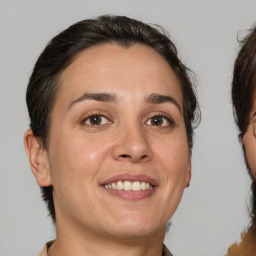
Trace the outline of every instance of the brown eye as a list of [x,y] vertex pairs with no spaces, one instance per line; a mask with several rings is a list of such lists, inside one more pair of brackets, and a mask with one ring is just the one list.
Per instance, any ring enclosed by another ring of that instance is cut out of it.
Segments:
[[159,116],[154,116],[156,117],[152,117],[151,120],[151,125],[156,126],[161,126],[163,123],[163,117]]
[[154,116],[153,116],[149,119],[148,120],[146,123],[147,125],[156,126],[165,127],[169,126],[173,126],[174,124],[174,122],[171,117],[169,117],[162,115],[156,115]]
[[82,123],[88,126],[88,125],[91,126],[97,126],[109,123],[109,121],[105,116],[101,115],[92,115],[88,117],[82,121]]
[[100,116],[91,116],[89,119],[90,124],[93,125],[97,125],[101,124],[102,120],[102,117]]

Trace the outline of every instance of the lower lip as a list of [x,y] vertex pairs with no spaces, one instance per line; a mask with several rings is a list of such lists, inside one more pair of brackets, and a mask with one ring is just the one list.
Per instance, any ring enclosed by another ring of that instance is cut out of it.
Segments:
[[152,194],[156,192],[156,187],[153,188],[148,190],[132,191],[119,190],[113,189],[108,189],[103,187],[104,190],[109,193],[122,199],[134,201],[139,200],[141,200],[149,197],[153,195]]

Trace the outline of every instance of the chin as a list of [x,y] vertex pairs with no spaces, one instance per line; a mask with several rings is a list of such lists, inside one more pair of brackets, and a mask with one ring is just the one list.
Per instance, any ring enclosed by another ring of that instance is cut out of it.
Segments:
[[124,221],[125,220],[114,223],[116,224],[111,227],[110,226],[106,229],[108,229],[111,236],[112,235],[119,237],[121,239],[135,239],[133,238],[141,239],[149,237],[159,232],[164,234],[166,229],[166,223],[154,223],[154,221],[147,220],[145,219],[141,220],[137,219],[132,219]]

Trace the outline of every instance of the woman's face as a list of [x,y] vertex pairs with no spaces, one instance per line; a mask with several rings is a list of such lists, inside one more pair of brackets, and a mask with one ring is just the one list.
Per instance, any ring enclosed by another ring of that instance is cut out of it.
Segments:
[[255,180],[256,178],[256,92],[254,95],[254,102],[253,107],[250,113],[250,119],[248,127],[246,132],[243,138],[243,144],[245,148],[246,157],[251,173]]
[[57,227],[65,228],[66,232],[73,230],[81,230],[90,234],[106,235],[110,237],[128,238],[143,237],[153,234],[165,234],[165,224],[175,211],[180,201],[184,189],[191,179],[191,161],[183,118],[182,95],[179,83],[174,73],[168,64],[157,52],[143,45],[137,45],[127,48],[123,48],[114,44],[106,44],[87,49],[80,53],[66,70],[60,76],[57,98],[52,111],[49,138],[49,148],[47,152],[47,164],[50,177],[50,182],[54,188],[53,194],[57,219]]

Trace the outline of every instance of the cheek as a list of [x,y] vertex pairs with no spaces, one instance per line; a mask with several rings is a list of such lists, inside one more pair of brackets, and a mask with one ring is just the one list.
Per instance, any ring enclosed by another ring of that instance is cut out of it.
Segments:
[[58,140],[56,139],[55,143],[52,143],[52,147],[50,153],[50,167],[53,184],[56,183],[63,184],[63,186],[71,181],[82,182],[85,180],[92,183],[92,181],[97,174],[102,164],[107,157],[108,153],[108,143],[101,143],[101,140],[95,140],[95,138],[85,138],[79,134],[72,134],[72,136],[68,136],[65,134]]
[[157,150],[161,165],[165,171],[165,175],[169,176],[170,177],[169,182],[179,184],[179,180],[180,180],[182,184],[184,179],[185,182],[185,177],[187,173],[190,161],[189,156],[189,151],[187,141],[184,136],[176,136],[169,139],[166,139],[165,142],[160,145],[159,146]]
[[170,218],[178,207],[180,201],[186,185],[187,176],[190,169],[190,156],[187,141],[184,137],[173,136],[170,140],[166,140],[158,149],[158,153],[160,168],[158,169],[162,170],[161,182],[162,186],[160,186],[161,198],[158,202],[159,208],[160,210],[160,205],[164,211],[164,215],[163,219],[166,220]]

